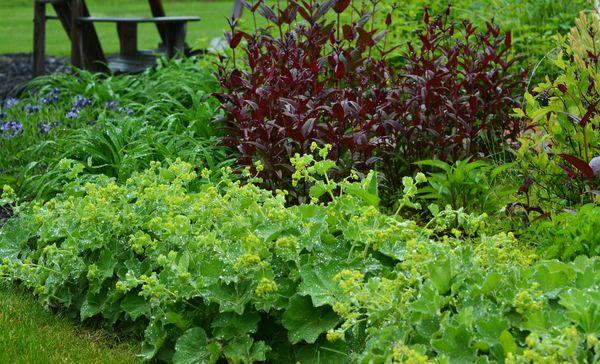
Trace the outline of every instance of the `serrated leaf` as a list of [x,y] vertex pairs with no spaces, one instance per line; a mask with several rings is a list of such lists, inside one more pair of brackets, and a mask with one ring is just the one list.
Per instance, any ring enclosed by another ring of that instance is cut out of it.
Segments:
[[290,302],[282,318],[282,324],[288,331],[289,340],[294,344],[304,341],[308,343],[314,343],[320,335],[330,329],[333,329],[338,323],[340,319],[330,308],[326,307],[315,308],[312,304],[311,299],[304,296],[296,295],[290,299]]
[[448,356],[452,362],[472,362],[476,356],[476,350],[471,346],[472,334],[463,324],[455,326],[447,326],[441,333],[441,337],[437,339],[432,339],[431,342],[432,347],[440,354]]
[[177,341],[175,347],[175,353],[173,357],[173,362],[176,364],[196,364],[215,363],[216,361],[207,348],[207,337],[203,328],[196,327],[186,331]]
[[29,224],[26,224],[27,220],[20,218],[14,218],[8,220],[0,229],[0,258],[8,258],[9,260],[16,259],[20,251],[20,248],[22,244],[26,243],[30,236],[30,232],[28,228]]
[[325,265],[303,265],[299,270],[302,280],[298,288],[298,293],[305,296],[310,296],[313,304],[316,307],[327,305],[333,305],[336,301],[336,295],[341,295],[343,292],[337,283],[333,278],[340,272],[341,268],[337,262],[333,261]]
[[237,338],[230,342],[223,350],[223,352],[229,363],[236,364],[251,364],[257,362],[266,360],[266,353],[271,349],[262,341],[255,342],[248,336],[241,338]]
[[148,311],[149,307],[149,303],[142,297],[136,292],[129,292],[122,301],[120,305],[124,312],[130,316],[131,320],[135,320],[141,316],[146,315]]
[[215,285],[211,287],[211,299],[219,305],[219,313],[234,312],[240,315],[244,313],[245,307],[250,300],[252,295],[252,291],[248,284],[232,284],[227,285],[223,284]]
[[260,321],[260,315],[256,312],[252,312],[247,311],[242,316],[234,313],[225,313],[217,316],[213,321],[211,325],[213,329],[213,337],[220,339],[230,340],[237,336],[249,334],[256,331],[258,322]]

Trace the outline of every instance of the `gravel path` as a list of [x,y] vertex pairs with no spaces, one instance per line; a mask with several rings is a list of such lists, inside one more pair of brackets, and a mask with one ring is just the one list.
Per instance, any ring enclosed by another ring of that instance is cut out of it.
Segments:
[[[32,54],[20,53],[18,54],[8,54],[0,55],[0,100],[12,97],[18,96],[24,86],[32,77]],[[51,73],[68,72],[69,68],[68,58],[46,57],[46,73]]]

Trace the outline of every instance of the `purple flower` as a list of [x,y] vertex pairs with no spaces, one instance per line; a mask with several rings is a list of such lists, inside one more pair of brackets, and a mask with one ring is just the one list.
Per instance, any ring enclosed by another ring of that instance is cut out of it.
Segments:
[[122,113],[128,116],[133,115],[134,111],[131,108],[127,107],[119,107],[118,110],[119,113]]
[[74,119],[78,117],[79,115],[79,110],[74,108],[72,109],[66,113],[65,117],[69,119]]
[[27,114],[31,114],[39,112],[41,109],[42,108],[38,105],[33,105],[29,104],[25,106],[25,110]]
[[116,101],[106,101],[104,105],[106,109],[113,110],[113,111],[117,108],[118,104]]
[[76,110],[80,110],[88,106],[92,106],[92,100],[91,100],[80,95],[77,95],[75,99],[72,103],[73,110],[78,109]]
[[60,93],[61,93],[60,89],[56,88],[52,90],[43,97],[41,99],[42,104],[47,104],[45,105],[56,103],[59,99]]
[[41,134],[46,134],[50,132],[53,126],[49,123],[45,122],[39,122],[37,125],[39,130]]
[[19,100],[15,98],[10,98],[6,100],[5,103],[4,102],[6,108],[11,108],[19,103]]
[[0,124],[0,135],[9,140],[14,138],[14,137],[23,133],[23,127],[22,123],[16,120],[12,120],[14,121],[5,122]]

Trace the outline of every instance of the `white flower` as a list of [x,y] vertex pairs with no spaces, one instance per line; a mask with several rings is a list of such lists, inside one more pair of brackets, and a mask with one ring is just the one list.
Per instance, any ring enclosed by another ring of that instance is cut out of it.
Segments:
[[595,156],[589,163],[589,165],[593,172],[595,176],[600,176],[600,156]]

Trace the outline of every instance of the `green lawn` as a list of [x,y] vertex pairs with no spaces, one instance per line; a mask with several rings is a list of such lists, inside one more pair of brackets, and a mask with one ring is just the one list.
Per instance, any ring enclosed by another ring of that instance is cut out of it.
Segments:
[[[195,47],[205,47],[209,44],[211,39],[222,35],[227,24],[225,18],[230,15],[232,7],[232,1],[195,1],[189,0],[185,1],[163,0],[167,15],[188,15],[201,17],[201,21],[188,24],[188,43]],[[1,0],[0,13],[0,53],[32,52],[33,22],[33,0]],[[86,0],[92,15],[97,16],[150,16],[150,10],[146,0]],[[48,20],[47,25],[47,54],[64,56],[70,54],[70,42],[65,32],[57,20]],[[118,51],[118,41],[115,24],[95,24],[102,44],[106,53],[113,53]],[[138,32],[140,49],[154,49],[159,41],[159,36],[153,24],[142,24]],[[53,10],[48,5],[48,11],[53,14]]]
[[130,363],[139,362],[136,358],[137,346],[130,343],[119,343],[113,335],[101,330],[90,330],[70,320],[45,310],[33,299],[32,295],[12,286],[0,284],[0,363]]

